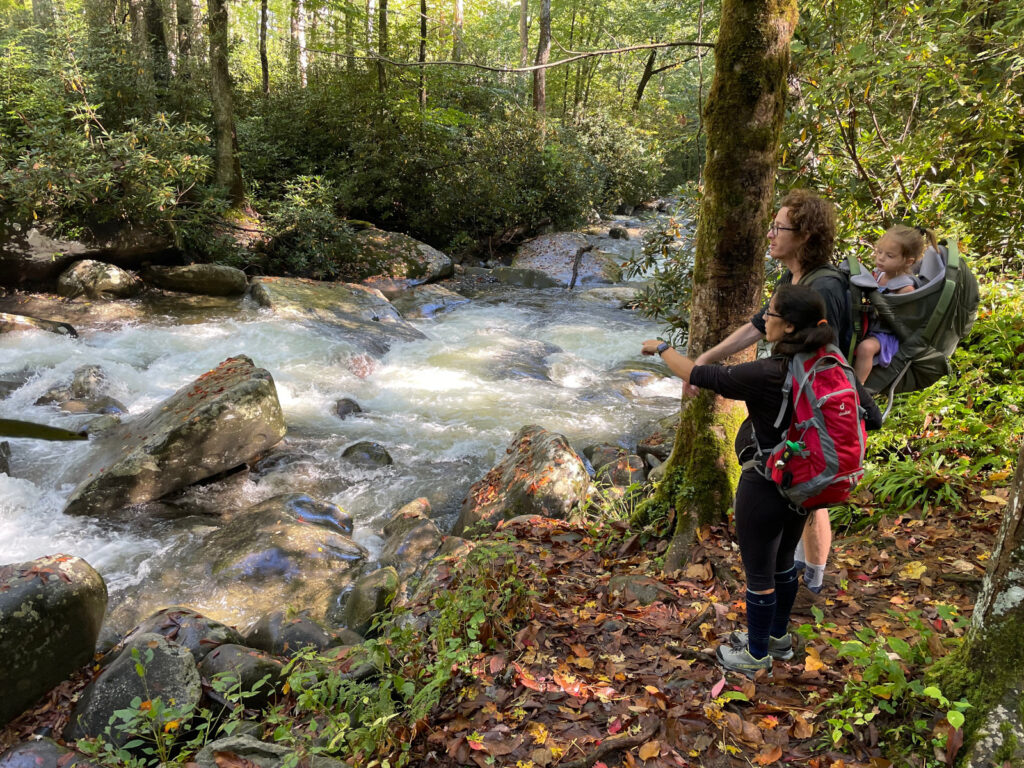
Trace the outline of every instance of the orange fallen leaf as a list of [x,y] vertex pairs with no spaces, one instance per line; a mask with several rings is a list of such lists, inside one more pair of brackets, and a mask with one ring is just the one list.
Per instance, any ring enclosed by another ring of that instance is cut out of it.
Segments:
[[825,668],[825,664],[820,658],[818,650],[811,646],[807,646],[807,657],[805,661],[805,669],[808,671],[817,671]]
[[753,762],[758,765],[765,766],[777,762],[782,756],[782,748],[778,745],[767,746],[754,758]]
[[660,742],[656,740],[652,740],[642,746],[639,751],[639,757],[645,761],[652,759],[659,756],[661,751],[661,747]]

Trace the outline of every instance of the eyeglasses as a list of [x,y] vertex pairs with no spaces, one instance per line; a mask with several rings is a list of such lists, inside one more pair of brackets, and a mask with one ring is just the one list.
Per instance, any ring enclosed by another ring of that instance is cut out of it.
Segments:
[[773,312],[769,310],[765,310],[764,315],[770,317],[774,317],[776,318],[783,319],[783,315]]
[[794,227],[781,226],[777,222],[773,222],[769,227],[769,232],[773,235],[777,235],[779,231],[798,231],[798,228]]

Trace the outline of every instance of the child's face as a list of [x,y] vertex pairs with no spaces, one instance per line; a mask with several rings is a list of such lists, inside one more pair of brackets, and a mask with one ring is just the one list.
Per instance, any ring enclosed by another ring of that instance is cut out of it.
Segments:
[[900,244],[893,238],[885,234],[874,247],[874,259],[876,268],[891,276],[897,275],[909,272],[914,260],[904,256]]

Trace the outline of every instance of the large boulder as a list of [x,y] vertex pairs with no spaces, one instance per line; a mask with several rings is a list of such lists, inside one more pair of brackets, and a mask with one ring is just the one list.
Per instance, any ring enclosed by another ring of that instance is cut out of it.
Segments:
[[[242,735],[223,738],[209,743],[196,755],[194,764],[201,768],[223,768],[223,766],[244,766],[248,768],[282,768],[295,764],[295,748],[281,744],[263,742],[250,735]],[[348,768],[348,764],[340,760],[322,755],[312,755],[304,758],[300,763],[311,768]]]
[[537,270],[546,274],[560,285],[565,286],[572,284],[574,272],[576,285],[617,282],[621,276],[621,269],[614,258],[592,247],[592,241],[585,236],[577,233],[562,233],[544,234],[520,245],[510,266],[515,269]]
[[[65,741],[102,735],[116,711],[129,708],[134,697],[149,702],[159,697],[174,713],[165,715],[167,721],[178,720],[183,728],[195,713],[202,696],[201,682],[195,661],[190,651],[158,634],[139,634],[132,639],[118,657],[93,681],[86,687],[72,711],[63,735]],[[120,746],[128,742],[132,734],[113,730],[111,736],[115,745]],[[161,727],[164,723],[156,722],[155,727]]]
[[231,296],[244,294],[248,287],[246,274],[237,268],[216,264],[193,264],[182,266],[153,266],[146,269],[141,276],[146,282],[158,288],[174,291],[215,296]]
[[240,465],[267,451],[284,437],[286,428],[273,380],[268,371],[255,367],[251,359],[241,356],[226,360],[144,414],[128,420],[102,434],[84,461],[72,470],[71,479],[83,478],[69,497],[65,513],[91,515],[154,499]]
[[378,558],[381,565],[393,567],[399,576],[405,579],[421,570],[426,563],[434,556],[442,543],[443,537],[436,525],[428,516],[430,505],[425,497],[413,501],[396,511],[383,529],[384,543]]
[[451,276],[453,272],[453,261],[444,253],[403,233],[390,232],[373,228],[369,228],[358,232],[354,237],[362,260],[372,265],[379,275],[364,281],[389,296],[392,292],[399,292],[411,286],[423,284]]
[[423,334],[408,323],[379,290],[357,284],[325,282],[294,278],[259,277],[252,280],[251,294],[260,305],[269,308],[277,315],[311,323],[320,328],[331,328],[353,344],[374,355],[383,356],[395,341],[407,341],[425,338]]
[[82,260],[71,265],[60,276],[57,287],[58,294],[66,298],[76,298],[80,296],[95,300],[109,300],[132,297],[138,294],[144,287],[141,281],[132,274],[114,265],[92,260]]
[[471,487],[452,533],[457,536],[493,529],[502,520],[525,514],[537,514],[548,517],[564,518],[572,508],[585,498],[589,487],[589,476],[584,464],[563,435],[550,432],[537,425],[523,426],[514,438],[505,458],[489,471],[486,476]]
[[[289,616],[279,609],[262,616],[245,634],[245,645],[278,656],[291,656],[304,648],[313,648],[321,651],[334,646],[345,644],[349,638],[336,636],[318,622],[306,615]],[[355,637],[357,643],[361,638]]]
[[107,589],[100,575],[82,559],[65,555],[51,555],[30,562],[0,566],[0,660],[0,726],[15,717],[47,691],[91,660],[107,605]]
[[384,567],[359,578],[348,596],[343,616],[346,628],[366,637],[371,632],[374,618],[386,609],[398,592],[400,581],[397,571],[392,567]]
[[128,408],[108,394],[109,383],[103,370],[97,365],[84,365],[75,370],[70,384],[56,387],[46,392],[36,400],[35,405],[57,404],[62,410],[74,413],[88,413],[104,415],[122,415],[128,413]]
[[224,684],[232,683],[238,686],[239,691],[246,694],[245,701],[247,707],[261,706],[272,696],[283,681],[283,663],[266,653],[240,644],[227,644],[219,646],[210,652],[198,665],[199,672],[204,679],[210,681],[219,676]]

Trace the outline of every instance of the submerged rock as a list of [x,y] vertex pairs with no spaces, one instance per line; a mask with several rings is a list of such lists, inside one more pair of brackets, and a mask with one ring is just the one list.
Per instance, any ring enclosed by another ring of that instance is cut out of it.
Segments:
[[414,318],[428,318],[451,310],[457,306],[468,303],[470,299],[450,289],[440,285],[424,285],[402,293],[392,299],[392,303],[405,317]]
[[242,356],[228,359],[146,413],[127,420],[101,435],[84,461],[72,471],[71,480],[84,477],[71,494],[64,511],[68,514],[96,514],[160,497],[243,464],[268,450],[285,435],[285,426],[273,379],[267,371],[255,367],[249,358]]
[[335,403],[334,412],[339,419],[344,419],[351,415],[361,413],[362,409],[354,399],[350,398],[341,398]]
[[16,744],[0,755],[0,768],[92,768],[97,765],[91,762],[84,756],[61,746],[51,739],[47,738]]
[[77,331],[68,323],[48,320],[22,315],[0,312],[0,333],[24,330],[41,330],[71,337],[78,337]]
[[48,690],[91,660],[107,604],[107,589],[100,575],[82,559],[65,555],[52,555],[29,562],[0,566],[0,660],[0,725],[4,725]]
[[423,339],[424,335],[403,319],[398,311],[379,290],[356,284],[324,282],[294,278],[279,278],[261,277],[252,280],[251,294],[259,304],[270,309],[276,314],[332,328],[366,351],[378,356],[385,354],[393,342]]
[[520,430],[507,450],[508,456],[489,471],[486,476],[471,487],[452,533],[456,536],[492,529],[503,520],[525,514],[539,514],[547,517],[564,518],[573,507],[585,498],[590,482],[585,466],[563,435],[552,433],[537,425],[527,425]]
[[383,445],[370,441],[360,441],[346,448],[341,456],[350,462],[365,468],[379,468],[393,464],[393,459]]
[[84,365],[74,370],[72,382],[68,385],[52,388],[36,400],[35,405],[57,404],[62,410],[72,413],[86,413],[102,415],[121,415],[129,413],[127,406],[107,394],[108,382],[104,373],[99,365]]

